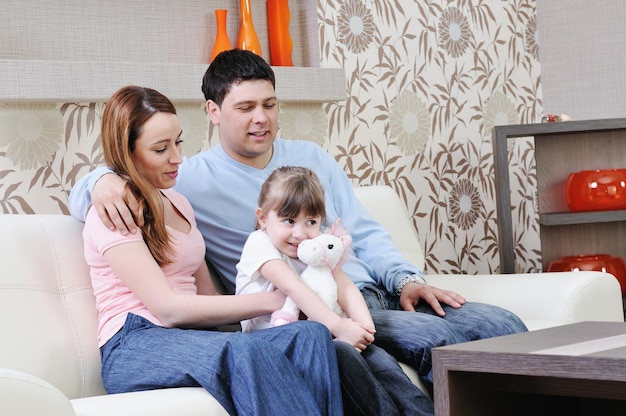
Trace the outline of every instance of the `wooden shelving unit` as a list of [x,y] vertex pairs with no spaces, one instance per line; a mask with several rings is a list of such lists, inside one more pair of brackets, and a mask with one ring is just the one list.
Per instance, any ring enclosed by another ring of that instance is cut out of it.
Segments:
[[515,263],[507,141],[523,137],[534,137],[537,180],[537,191],[542,258],[542,266],[545,271],[551,261],[567,255],[605,253],[626,258],[626,211],[568,212],[565,196],[565,184],[569,174],[581,170],[619,168],[626,168],[626,118],[499,126],[494,127],[493,138],[499,238],[500,268],[501,273],[515,273]]

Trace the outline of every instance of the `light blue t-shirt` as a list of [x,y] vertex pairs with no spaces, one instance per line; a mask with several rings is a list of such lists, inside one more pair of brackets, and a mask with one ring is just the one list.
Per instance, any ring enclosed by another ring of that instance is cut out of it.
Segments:
[[[229,157],[219,145],[184,160],[180,166],[175,189],[189,199],[194,210],[198,227],[205,239],[207,259],[223,277],[224,284],[229,293],[234,293],[236,268],[243,247],[249,234],[254,230],[256,222],[255,210],[258,206],[258,197],[262,184],[275,168],[288,165],[308,167],[317,174],[325,190],[325,195],[328,224],[332,224],[340,217],[343,225],[353,238],[351,247],[356,259],[343,267],[348,276],[361,288],[368,284],[382,286],[394,294],[398,281],[409,275],[423,273],[416,266],[406,261],[394,246],[388,233],[367,212],[357,199],[347,175],[330,155],[315,143],[304,141],[295,141],[277,138],[274,143],[273,157],[264,169],[258,169],[238,162]],[[106,168],[95,170],[78,181],[70,194],[70,208],[73,216],[83,221],[90,203],[90,192],[98,178],[106,172]]]

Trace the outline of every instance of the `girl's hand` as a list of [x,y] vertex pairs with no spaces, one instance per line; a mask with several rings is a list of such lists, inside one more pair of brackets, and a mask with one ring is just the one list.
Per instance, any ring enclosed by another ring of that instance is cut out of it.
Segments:
[[374,340],[373,330],[364,328],[361,324],[349,319],[342,319],[342,321],[333,334],[336,339],[347,343],[351,345],[360,352],[366,349]]

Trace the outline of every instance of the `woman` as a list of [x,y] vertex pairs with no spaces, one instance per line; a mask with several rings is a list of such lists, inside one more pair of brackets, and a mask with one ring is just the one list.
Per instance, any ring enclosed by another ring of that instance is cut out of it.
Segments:
[[101,135],[105,161],[116,174],[125,178],[132,194],[136,197],[144,220],[139,233],[125,235],[105,227],[93,206],[88,213],[83,234],[85,257],[89,265],[99,316],[98,340],[102,359],[102,379],[107,392],[113,393],[172,387],[201,386],[210,392],[230,414],[281,415],[337,415],[342,413],[335,349],[329,332],[320,324],[308,322],[247,334],[217,331],[214,327],[271,312],[283,304],[285,297],[278,291],[241,296],[218,296],[214,288],[204,258],[205,248],[189,202],[171,187],[175,184],[181,157],[182,132],[173,104],[159,92],[144,87],[128,86],[117,91],[106,104],[103,114]]

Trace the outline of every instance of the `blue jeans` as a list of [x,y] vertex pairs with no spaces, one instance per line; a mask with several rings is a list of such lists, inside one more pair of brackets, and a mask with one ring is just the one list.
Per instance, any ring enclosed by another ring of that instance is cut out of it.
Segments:
[[431,349],[436,347],[498,336],[527,331],[526,326],[515,314],[497,306],[468,302],[458,309],[444,305],[445,317],[439,317],[427,303],[419,302],[415,313],[404,311],[399,303],[399,296],[389,294],[386,290],[372,286],[366,286],[361,290],[376,326],[375,343],[394,356],[397,360],[408,364],[415,368],[419,376],[432,390],[432,364]]
[[349,416],[398,416],[402,415],[421,416],[432,416],[434,412],[434,406],[431,400],[415,385],[411,381],[399,365],[397,360],[384,350],[372,344],[360,354],[351,345],[336,341],[338,360],[344,404],[344,415]]
[[275,328],[248,333],[170,328],[160,327],[137,315],[129,314],[123,328],[101,348],[103,382],[107,392],[113,393],[172,387],[201,386],[211,393],[230,414],[251,415],[332,415],[342,415],[342,402],[335,349],[330,333],[323,325],[309,321],[301,321]]

